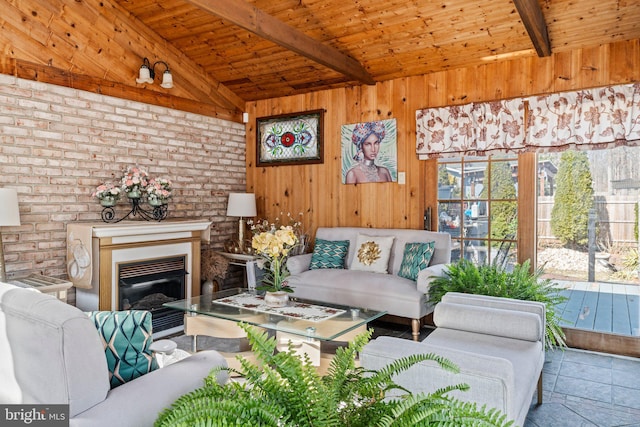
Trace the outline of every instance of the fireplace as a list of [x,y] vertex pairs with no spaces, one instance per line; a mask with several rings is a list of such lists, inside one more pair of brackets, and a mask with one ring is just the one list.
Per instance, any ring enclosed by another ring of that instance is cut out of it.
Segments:
[[183,325],[183,317],[181,312],[163,307],[164,303],[185,298],[185,277],[187,273],[185,263],[185,256],[154,259],[137,262],[120,264],[118,268],[119,298],[118,310],[146,310],[151,312],[152,316],[153,332],[157,333]]
[[202,241],[208,241],[210,222],[200,221],[183,221],[149,222],[129,221],[116,224],[76,223],[67,225],[68,245],[76,249],[80,242],[90,249],[91,264],[86,274],[88,281],[70,279],[76,287],[76,305],[84,311],[103,310],[121,310],[138,309],[152,311],[154,339],[183,331],[183,313],[162,307],[164,302],[200,295],[200,247]]

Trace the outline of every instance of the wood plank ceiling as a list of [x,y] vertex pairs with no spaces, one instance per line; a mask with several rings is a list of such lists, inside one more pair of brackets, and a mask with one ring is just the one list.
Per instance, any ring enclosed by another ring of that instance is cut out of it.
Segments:
[[[636,0],[351,0],[118,0],[0,0],[0,47],[0,72],[82,88],[98,85],[100,92],[132,99],[147,99],[150,89],[159,103],[225,117],[236,116],[243,110],[245,102],[331,88],[373,83],[386,80],[481,64],[517,55],[540,56],[616,41],[640,38],[640,3]],[[175,88],[163,89],[159,84],[139,85],[135,81],[143,57],[168,63],[173,74]]]

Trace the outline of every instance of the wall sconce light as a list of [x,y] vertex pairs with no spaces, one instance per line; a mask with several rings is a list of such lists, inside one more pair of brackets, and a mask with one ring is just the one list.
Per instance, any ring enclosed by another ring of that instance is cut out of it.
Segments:
[[168,89],[173,87],[173,81],[171,72],[167,63],[163,61],[156,61],[152,67],[147,57],[145,57],[139,71],[139,76],[135,81],[140,84],[145,83],[153,84],[155,76],[155,69],[158,64],[164,65],[165,69],[163,73],[161,87]]

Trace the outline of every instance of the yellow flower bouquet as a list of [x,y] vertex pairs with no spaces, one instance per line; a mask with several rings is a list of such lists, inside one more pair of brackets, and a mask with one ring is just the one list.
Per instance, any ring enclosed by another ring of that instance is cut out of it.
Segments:
[[282,226],[278,229],[272,227],[271,229],[255,234],[252,239],[252,247],[257,255],[261,257],[263,262],[263,267],[267,269],[267,273],[261,285],[256,287],[257,290],[263,290],[269,292],[275,292],[282,291],[292,293],[293,289],[287,285],[286,278],[290,275],[286,267],[286,261],[292,249],[298,244],[299,240],[291,226]]

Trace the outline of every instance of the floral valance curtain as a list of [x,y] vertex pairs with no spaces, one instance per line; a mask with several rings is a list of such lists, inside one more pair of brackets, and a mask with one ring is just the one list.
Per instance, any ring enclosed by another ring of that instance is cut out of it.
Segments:
[[[570,147],[603,148],[609,145],[631,145],[640,144],[640,83],[553,94],[528,98],[418,110],[416,114],[417,126],[417,154],[420,159],[468,155],[486,155],[499,152],[538,151],[559,151]],[[524,125],[524,102],[528,102],[528,124],[526,133]]]
[[417,154],[420,159],[435,157],[448,157],[464,155],[485,155],[495,152],[511,151],[522,146],[524,141],[524,104],[522,99],[516,99],[482,103],[474,103],[456,106],[418,110],[416,114],[417,126]]
[[634,145],[640,142],[640,84],[631,84],[554,94],[529,98],[529,115],[526,148],[530,150],[543,151],[559,151],[570,147],[595,149],[604,148],[609,145]]

